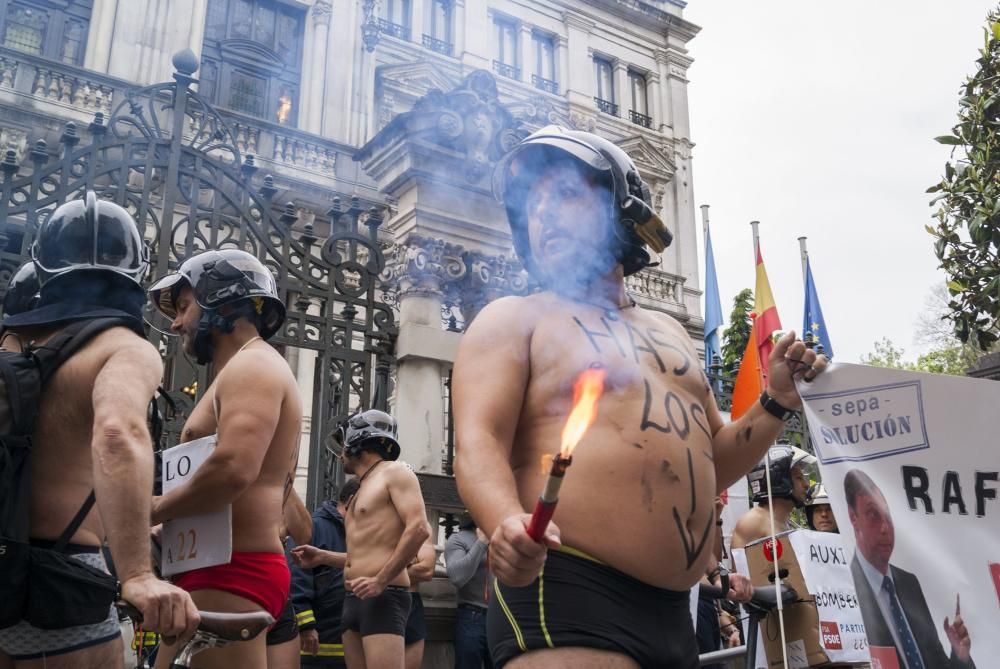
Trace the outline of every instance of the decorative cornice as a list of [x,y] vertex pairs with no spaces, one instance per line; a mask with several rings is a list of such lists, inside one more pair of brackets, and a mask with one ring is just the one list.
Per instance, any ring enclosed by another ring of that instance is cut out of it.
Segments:
[[573,28],[584,31],[589,34],[596,28],[596,22],[578,13],[566,10],[563,14],[563,21],[567,28]]
[[411,234],[403,244],[395,245],[387,256],[386,268],[381,277],[382,281],[389,286],[398,290],[401,297],[412,295],[442,295],[446,284],[460,279],[466,275],[467,269],[462,257],[463,249],[460,245],[450,243],[443,240],[415,234]]
[[317,0],[310,10],[314,25],[329,25],[331,21],[332,7],[330,0]]

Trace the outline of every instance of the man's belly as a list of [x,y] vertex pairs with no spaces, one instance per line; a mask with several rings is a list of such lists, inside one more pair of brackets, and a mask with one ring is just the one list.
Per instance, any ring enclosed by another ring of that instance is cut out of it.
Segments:
[[[348,545],[347,560],[344,571],[345,580],[360,577],[375,577],[388,561],[395,549],[395,544],[390,546],[383,542],[356,541],[352,542],[349,536]],[[405,568],[390,581],[389,585],[409,586],[409,578]]]
[[[684,441],[656,436],[623,433],[616,430],[603,430],[605,439],[599,441],[601,434],[591,435],[578,448],[564,482],[554,520],[560,529],[563,543],[588,554],[626,574],[657,587],[678,590],[688,589],[699,579],[712,553],[715,530],[714,500],[715,494],[715,471],[707,438]],[[545,479],[540,465],[522,467],[516,472],[522,502],[530,512]]]
[[282,486],[268,486],[256,484],[245,491],[242,496],[232,503],[233,550],[244,552],[284,552],[279,535],[282,521]]

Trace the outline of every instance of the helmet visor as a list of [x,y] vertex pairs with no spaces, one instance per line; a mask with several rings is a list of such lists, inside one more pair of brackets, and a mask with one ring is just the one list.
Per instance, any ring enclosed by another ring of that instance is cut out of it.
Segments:
[[175,299],[176,293],[187,281],[186,277],[179,273],[173,273],[163,277],[153,284],[148,291],[151,303],[158,312],[170,319],[174,319],[176,315]]

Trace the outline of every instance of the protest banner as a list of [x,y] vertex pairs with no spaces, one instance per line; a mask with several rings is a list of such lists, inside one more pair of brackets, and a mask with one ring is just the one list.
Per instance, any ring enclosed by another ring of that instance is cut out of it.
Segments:
[[[1000,561],[1000,399],[1000,382],[837,363],[811,383],[800,383],[805,413],[821,474],[841,531],[870,646],[873,667],[887,669],[914,665],[913,656],[926,668],[992,667],[1000,656],[1000,635],[995,632],[1000,614],[1000,571],[992,566]],[[959,612],[969,634],[966,641],[955,623]]]
[[[168,520],[163,524],[161,558],[161,574],[168,576],[199,568],[228,563],[231,559],[232,539],[231,505],[227,505],[223,510],[201,515]],[[163,452],[162,461],[163,492],[167,493],[188,481],[214,450],[216,443],[215,434],[203,438],[180,444]]]

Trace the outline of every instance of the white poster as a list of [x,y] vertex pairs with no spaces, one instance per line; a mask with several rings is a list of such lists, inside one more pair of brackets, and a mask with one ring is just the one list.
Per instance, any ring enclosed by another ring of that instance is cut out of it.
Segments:
[[839,525],[871,649],[873,667],[893,668],[916,664],[904,659],[918,654],[925,668],[997,667],[1000,647],[1000,480],[1000,382],[902,371],[838,363],[810,384],[800,384],[806,416],[824,483]]
[[[163,523],[161,559],[161,572],[165,577],[199,568],[228,563],[231,559],[232,539],[231,505],[227,505],[225,509],[213,513],[170,520]],[[163,492],[166,493],[186,483],[213,451],[217,438],[213,435],[175,446],[164,451],[162,457],[162,470]]]
[[854,663],[869,662],[868,643],[848,559],[845,541],[841,534],[798,530],[788,535],[789,542],[793,548],[809,593],[814,597],[820,622],[819,638],[821,645],[832,662]]

